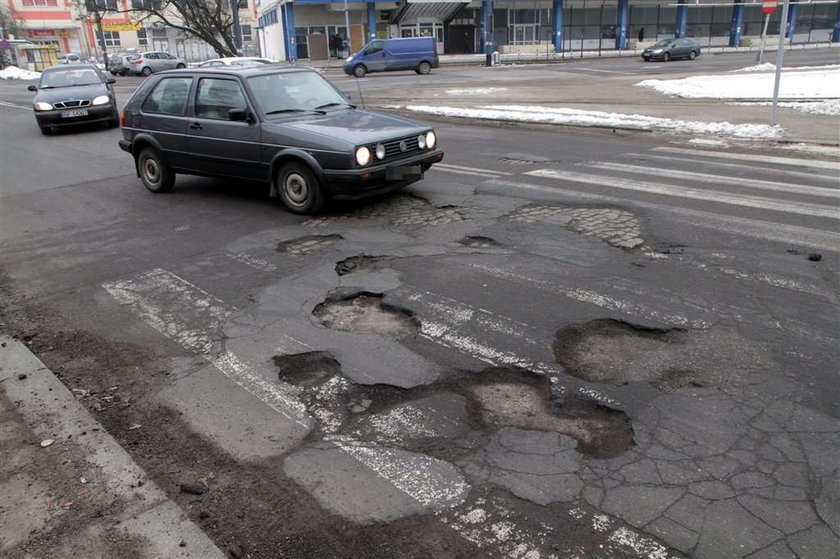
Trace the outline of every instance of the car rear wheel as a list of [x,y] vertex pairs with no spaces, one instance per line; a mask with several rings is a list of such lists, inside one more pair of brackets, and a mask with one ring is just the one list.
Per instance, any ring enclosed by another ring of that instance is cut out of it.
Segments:
[[141,72],[143,76],[148,76],[152,74],[152,69],[149,67],[144,67]]
[[424,61],[419,64],[417,69],[416,71],[417,73],[422,75],[429,74],[431,71],[431,66],[428,62]]
[[356,65],[353,69],[353,75],[357,77],[358,78],[364,77],[365,76],[367,72],[366,68],[362,65]]
[[169,192],[173,189],[175,180],[175,175],[163,160],[159,152],[153,148],[149,147],[142,149],[137,158],[137,164],[141,180],[146,188],[153,193],[165,193]]
[[125,69],[120,71],[120,75],[123,76],[123,77],[128,75],[129,71]]
[[662,57],[662,59],[665,63],[666,62],[670,61],[671,56],[670,53],[666,52],[665,52]]
[[115,71],[110,71],[110,72],[112,76],[116,76],[118,73]]
[[688,56],[689,60],[695,60],[696,56],[696,52],[695,51],[691,51]]
[[280,196],[285,206],[294,213],[305,214],[317,212],[323,206],[324,198],[321,188],[315,175],[307,165],[295,162],[290,162],[281,167],[276,178]]
[[178,63],[176,67],[177,69],[181,69],[186,68],[186,65],[182,63]]

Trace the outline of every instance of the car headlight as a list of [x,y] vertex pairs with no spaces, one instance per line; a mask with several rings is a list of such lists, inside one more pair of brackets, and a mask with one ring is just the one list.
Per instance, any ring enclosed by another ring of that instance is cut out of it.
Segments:
[[417,141],[419,149],[425,149],[426,147],[426,139],[424,134],[421,134],[421,135],[417,137]]
[[102,95],[95,97],[92,101],[92,105],[103,105],[109,103],[110,99],[111,98],[107,95]]
[[375,152],[376,158],[380,160],[385,158],[386,152],[385,147],[382,143],[378,143],[375,147]]
[[436,135],[433,131],[429,131],[425,136],[425,141],[426,145],[429,149],[433,149],[435,147],[436,143]]
[[354,57],[353,56],[349,56],[346,60],[346,62],[348,62],[352,61]]
[[367,147],[363,146],[357,148],[355,154],[356,161],[360,166],[364,166],[368,165],[371,161],[371,150]]
[[663,49],[657,49],[652,51],[653,54],[658,54],[663,52]]
[[35,110],[38,111],[46,111],[54,109],[52,108],[54,107],[50,104],[45,102],[36,102],[34,105]]

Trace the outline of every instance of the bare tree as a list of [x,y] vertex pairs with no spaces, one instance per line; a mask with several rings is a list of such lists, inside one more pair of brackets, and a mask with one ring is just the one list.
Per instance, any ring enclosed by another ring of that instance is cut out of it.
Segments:
[[138,20],[156,19],[166,26],[182,31],[187,35],[203,40],[217,51],[220,56],[236,56],[237,49],[232,35],[233,21],[231,5],[227,0],[132,0],[130,12],[143,14]]

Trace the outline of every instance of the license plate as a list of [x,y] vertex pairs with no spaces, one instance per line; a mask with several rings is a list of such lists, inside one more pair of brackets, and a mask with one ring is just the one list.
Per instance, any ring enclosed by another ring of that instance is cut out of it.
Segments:
[[77,109],[73,110],[61,111],[61,118],[69,118],[89,115],[87,109]]
[[417,165],[412,166],[398,166],[387,169],[386,174],[386,180],[401,180],[409,178],[414,178],[422,176],[421,166]]

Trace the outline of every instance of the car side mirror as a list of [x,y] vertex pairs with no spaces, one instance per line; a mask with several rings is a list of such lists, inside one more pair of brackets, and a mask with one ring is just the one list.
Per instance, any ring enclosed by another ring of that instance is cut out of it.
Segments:
[[114,84],[116,83],[116,79],[112,77],[106,79],[106,84]]
[[33,85],[29,85],[27,89],[29,91],[33,92],[37,92],[38,90],[37,86]]
[[238,108],[228,110],[228,116],[229,120],[234,121],[246,121],[250,122],[251,116],[248,109]]

